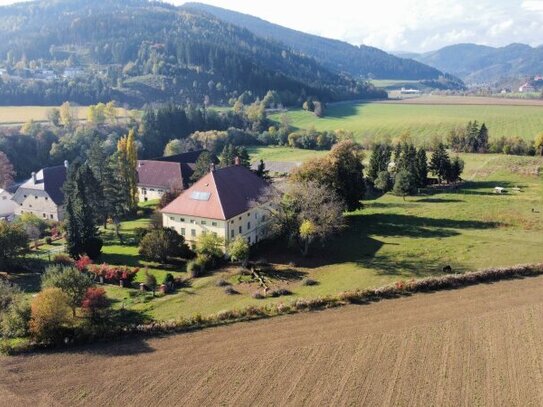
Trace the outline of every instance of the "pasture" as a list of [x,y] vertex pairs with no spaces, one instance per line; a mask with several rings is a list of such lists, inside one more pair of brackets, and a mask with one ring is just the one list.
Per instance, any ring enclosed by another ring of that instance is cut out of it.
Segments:
[[[239,275],[237,266],[227,267],[191,281],[190,285],[181,289],[175,294],[146,301],[132,302],[125,290],[122,299],[118,290],[114,291],[116,300],[149,317],[161,320],[216,313],[223,310],[288,301],[298,298],[312,298],[351,289],[375,287],[397,281],[440,274],[444,266],[449,265],[457,272],[471,271],[488,267],[543,261],[541,250],[543,243],[543,178],[536,175],[543,165],[542,158],[495,155],[466,155],[465,184],[459,189],[426,194],[404,199],[389,194],[364,201],[364,208],[348,215],[349,227],[344,233],[329,241],[324,248],[317,245],[309,257],[304,258],[295,250],[276,243],[262,247],[252,254],[255,259],[264,258],[273,264],[273,269],[265,273],[271,289],[287,289],[293,293],[287,297],[255,299],[251,295],[260,289],[257,283]],[[114,263],[115,253],[121,251],[137,261],[137,247],[106,246],[104,250],[107,261]],[[222,287],[217,286],[218,280],[227,280],[239,294],[227,295]],[[504,195],[493,194],[494,186],[506,187],[510,192]],[[305,286],[302,281],[309,278],[319,281],[317,286]],[[185,276],[182,268],[178,268],[176,275]],[[512,192],[518,186],[521,192]],[[160,272],[152,268],[151,272]]]
[[0,399],[9,406],[44,405],[72,406],[149,405],[225,405],[238,406],[261,405],[287,405],[514,406],[543,405],[541,356],[543,352],[543,296],[543,277],[534,277],[395,299],[362,306],[356,305],[314,313],[293,315],[221,327],[198,332],[151,339],[129,339],[107,344],[102,343],[59,352],[0,358]]
[[[452,98],[449,103],[448,97],[425,97],[396,101],[361,103],[341,103],[328,105],[324,118],[318,118],[312,113],[298,109],[287,112],[292,126],[298,128],[314,128],[318,130],[331,130],[342,129],[354,132],[357,141],[368,142],[373,140],[392,139],[408,133],[414,141],[421,145],[430,142],[436,138],[446,138],[452,128],[466,125],[468,121],[485,122],[489,130],[490,138],[517,136],[531,142],[543,129],[543,105],[530,100],[524,105],[511,105],[512,101],[501,99],[490,105],[487,97],[484,104],[477,104],[478,98]],[[270,119],[279,121],[281,114],[273,114]]]

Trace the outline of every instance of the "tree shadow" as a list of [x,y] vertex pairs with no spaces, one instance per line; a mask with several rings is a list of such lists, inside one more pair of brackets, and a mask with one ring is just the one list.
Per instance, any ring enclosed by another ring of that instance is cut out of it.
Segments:
[[262,270],[258,271],[262,276],[271,280],[288,281],[299,281],[303,279],[308,273],[291,268],[280,270],[278,270],[272,267],[267,267]]
[[348,103],[339,103],[331,105],[328,107],[325,117],[332,118],[339,118],[337,119],[349,117],[356,115],[365,116],[361,112],[357,111],[356,106],[363,104],[368,104],[367,102],[363,102],[355,103],[350,102]]
[[[273,263],[286,264],[291,262],[300,267],[315,268],[335,264],[353,262],[368,267],[380,269],[388,273],[395,271],[409,271],[416,275],[432,270],[439,271],[445,264],[439,264],[439,259],[433,260],[418,258],[407,260],[400,260],[383,257],[377,257],[377,253],[385,245],[398,243],[387,243],[375,237],[388,238],[406,237],[412,239],[441,239],[458,236],[461,230],[472,229],[489,229],[502,226],[496,222],[471,221],[440,218],[421,217],[402,214],[380,214],[352,215],[348,217],[348,226],[345,231],[338,236],[333,237],[322,246],[315,245],[312,249],[309,256],[303,257],[298,251],[287,248],[287,244],[283,241],[275,241],[273,245],[262,246],[257,254],[266,258]],[[455,268],[462,268],[459,264]]]
[[465,202],[465,201],[460,199],[434,198],[424,198],[416,200],[416,202],[421,203],[458,203]]

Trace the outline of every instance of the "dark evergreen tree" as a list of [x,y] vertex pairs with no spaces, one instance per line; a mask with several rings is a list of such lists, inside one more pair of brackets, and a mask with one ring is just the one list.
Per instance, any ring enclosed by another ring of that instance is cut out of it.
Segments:
[[416,186],[412,174],[411,174],[405,170],[402,170],[396,173],[393,191],[394,195],[402,196],[405,201],[405,196],[409,195],[414,194],[416,190]]
[[439,143],[436,149],[433,153],[430,160],[429,170],[438,177],[438,182],[441,183],[442,181],[447,179],[447,174],[449,173],[451,164],[449,156],[447,152],[443,143]]
[[420,188],[424,188],[427,184],[428,167],[427,160],[426,151],[421,147],[416,154],[415,173],[416,185]]
[[478,132],[478,152],[482,153],[486,153],[488,150],[489,137],[488,130],[485,124],[486,123],[483,123],[480,128]]
[[81,164],[77,161],[70,168],[64,188],[66,203],[66,232],[67,248],[70,255],[74,258],[78,258],[82,255],[85,254],[94,259],[98,257],[101,251],[102,245],[102,241],[99,236],[95,221],[97,216],[93,207],[91,195],[95,192],[93,185],[98,185],[90,168],[87,164]]
[[370,180],[375,181],[377,178],[379,173],[383,171],[387,171],[391,159],[392,151],[392,147],[388,144],[383,144],[379,143],[375,145],[370,158],[367,175]]
[[463,171],[464,167],[464,162],[457,156],[453,158],[453,159],[450,163],[447,173],[445,178],[448,183],[455,182],[461,180],[461,175]]
[[209,172],[213,163],[212,156],[208,151],[205,151],[200,154],[195,164],[195,169],[191,178],[192,183],[197,181]]
[[257,175],[265,180],[270,180],[269,172],[266,168],[264,161],[261,159],[259,163],[255,172],[256,174]]

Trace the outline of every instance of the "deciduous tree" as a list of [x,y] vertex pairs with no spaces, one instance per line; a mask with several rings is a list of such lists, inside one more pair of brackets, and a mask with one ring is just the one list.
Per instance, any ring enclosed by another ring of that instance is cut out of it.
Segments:
[[46,267],[46,272],[42,275],[41,281],[42,289],[55,287],[61,290],[65,293],[68,299],[68,303],[72,311],[74,318],[76,313],[76,308],[80,307],[88,289],[93,286],[93,281],[88,275],[81,272],[77,269],[73,267],[57,265]]
[[73,320],[71,315],[68,296],[60,289],[55,287],[43,289],[34,299],[31,304],[31,309],[30,332],[33,338],[39,342],[55,342],[61,340],[63,336],[64,330],[72,325]]
[[0,188],[5,189],[12,185],[15,175],[15,171],[13,166],[6,154],[2,151],[0,151]]

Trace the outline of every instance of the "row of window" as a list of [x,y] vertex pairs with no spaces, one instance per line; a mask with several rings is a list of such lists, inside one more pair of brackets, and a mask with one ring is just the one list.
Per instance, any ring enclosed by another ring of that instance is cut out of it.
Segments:
[[[45,197],[45,200],[47,201],[50,199],[47,197]],[[34,198],[37,199],[38,199],[38,196],[35,195]],[[24,194],[24,198],[26,198],[29,196],[25,195]]]
[[[197,224],[199,222],[193,219],[189,219],[189,223],[193,224]],[[211,226],[217,227],[218,225],[219,224],[215,221],[211,221]],[[202,225],[207,225],[207,221],[205,220],[201,220],[200,223]],[[180,223],[181,222],[185,222],[185,218],[179,218]],[[170,216],[170,220],[175,221],[175,218],[172,216]]]
[[[42,217],[45,219],[47,219],[47,215],[46,213],[42,213]],[[54,219],[54,215],[53,214],[49,214],[49,218],[52,219]],[[25,212],[21,210],[20,214],[24,214]],[[34,213],[29,211],[28,213]]]

